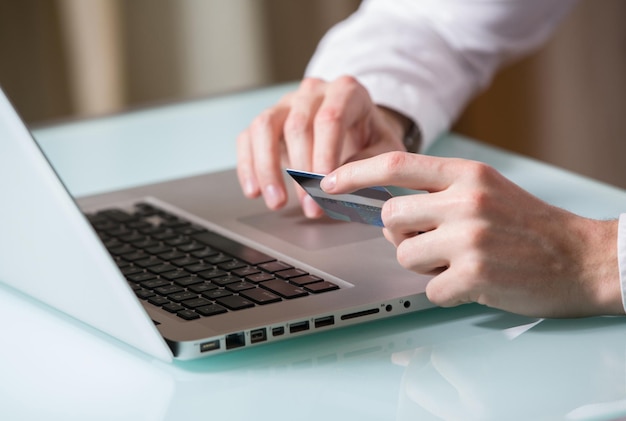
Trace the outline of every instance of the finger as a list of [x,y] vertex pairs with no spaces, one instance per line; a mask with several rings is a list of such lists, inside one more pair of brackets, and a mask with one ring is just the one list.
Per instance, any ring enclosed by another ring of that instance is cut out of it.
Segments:
[[322,182],[322,188],[329,193],[345,193],[367,187],[381,185],[391,185],[419,190],[431,191],[440,191],[446,189],[466,172],[472,161],[453,158],[443,158],[403,152],[390,152],[370,158],[345,164],[324,178]]
[[294,183],[295,189],[302,208],[305,216],[312,219],[316,219],[322,217],[324,214],[324,212],[311,196],[299,185],[295,181]]
[[420,194],[418,193],[410,195],[394,197],[386,201],[382,208],[381,217],[383,224],[393,235],[398,237],[412,235],[433,230],[446,220],[450,210],[446,205],[447,203],[444,193],[436,193]]
[[278,209],[286,203],[287,195],[281,167],[281,153],[282,131],[288,111],[287,104],[283,102],[259,115],[253,122],[249,130],[251,152],[256,179],[267,206],[271,209]]
[[[320,80],[310,78],[302,81],[298,90],[291,98],[290,105],[290,110],[285,122],[284,133],[288,159],[288,167],[308,171],[312,171],[312,153],[314,141],[313,134],[313,123],[314,117],[321,103],[326,83]],[[323,215],[323,211],[315,202],[298,184],[294,183],[296,192],[304,213],[308,218],[318,218]]]
[[312,155],[314,140],[313,122],[322,100],[326,83],[320,80],[310,78],[303,80],[298,89],[291,98],[290,103],[290,110],[286,119],[284,127],[284,136],[288,157],[290,167],[300,170],[311,171],[313,158]]
[[343,148],[348,146],[344,145],[348,138],[346,135],[348,130],[358,126],[362,136],[351,136],[352,141],[365,143],[368,136],[367,129],[369,125],[368,121],[370,117],[374,106],[365,88],[352,77],[341,77],[327,87],[326,94],[315,117],[314,126],[315,140],[313,154],[313,171],[326,174],[339,166]]
[[463,280],[465,279],[461,273],[454,267],[451,267],[431,279],[426,287],[426,294],[429,300],[435,304],[442,307],[450,307],[479,301],[472,296],[477,296],[477,292],[472,290]]
[[408,236],[397,245],[396,256],[400,265],[409,270],[423,274],[428,274],[437,273],[441,270],[450,266],[451,259],[454,252],[450,252],[450,236],[442,230],[435,230],[424,233]]
[[249,198],[254,198],[259,196],[261,192],[256,178],[249,131],[245,130],[237,137],[237,172],[239,183],[245,196]]

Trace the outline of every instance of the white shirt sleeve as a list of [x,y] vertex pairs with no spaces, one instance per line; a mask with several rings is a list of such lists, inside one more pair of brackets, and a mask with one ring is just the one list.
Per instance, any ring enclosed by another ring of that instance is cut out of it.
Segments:
[[423,136],[422,148],[428,147],[440,134],[448,129],[471,97],[488,84],[496,70],[506,61],[532,51],[547,39],[559,21],[576,0],[365,0],[354,14],[330,30],[322,40],[306,71],[306,76],[332,80],[343,75],[353,75],[367,88],[374,102],[393,109],[413,119],[420,126]]

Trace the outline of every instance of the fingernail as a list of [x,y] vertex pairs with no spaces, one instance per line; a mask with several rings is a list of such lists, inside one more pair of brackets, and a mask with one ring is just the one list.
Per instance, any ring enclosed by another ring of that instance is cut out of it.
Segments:
[[337,179],[336,174],[333,172],[324,177],[321,182],[320,185],[323,190],[329,192],[333,190],[335,188]]
[[245,180],[243,188],[244,188],[244,194],[249,197],[253,197],[258,194],[258,188],[256,182],[252,179],[248,179],[246,180]]
[[264,190],[264,196],[266,204],[269,208],[274,209],[278,208],[284,200],[284,194],[279,190],[277,186],[273,185],[268,185]]

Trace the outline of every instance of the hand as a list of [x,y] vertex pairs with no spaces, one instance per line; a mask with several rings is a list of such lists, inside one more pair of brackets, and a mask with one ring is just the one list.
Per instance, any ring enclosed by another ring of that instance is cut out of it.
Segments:
[[[240,134],[237,141],[238,163],[238,178],[245,195],[252,199],[262,194],[269,209],[280,209],[287,202],[287,193],[283,179],[282,166],[325,174],[346,162],[392,150],[404,150],[402,138],[409,123],[408,119],[392,111],[375,105],[364,87],[353,78],[346,76],[330,82],[314,79],[304,79],[296,91],[288,94],[275,105],[258,116],[247,129]],[[312,218],[321,216],[323,212],[303,190],[297,187],[297,192],[305,214]]]
[[605,314],[623,314],[617,259],[617,221],[600,221],[584,218],[552,206],[531,195],[485,164],[466,160],[393,152],[343,166],[327,176],[322,182],[322,188],[329,193],[344,193],[369,186],[391,185],[427,191],[431,193],[396,197],[386,201],[382,211],[385,237],[397,247],[397,259],[402,266],[416,272],[435,275],[427,287],[427,296],[435,305],[450,306],[473,302],[529,316],[544,317],[572,317]]

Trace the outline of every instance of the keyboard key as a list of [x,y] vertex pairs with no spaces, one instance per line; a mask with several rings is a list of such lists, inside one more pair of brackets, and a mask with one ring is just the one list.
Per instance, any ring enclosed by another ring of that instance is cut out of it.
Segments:
[[148,268],[151,272],[159,274],[176,270],[178,269],[177,267],[169,263],[164,263],[162,264],[148,267]]
[[149,256],[149,257],[139,260],[135,261],[134,264],[140,267],[146,268],[147,267],[161,265],[167,262],[155,256]]
[[272,280],[260,283],[261,286],[275,293],[284,298],[291,299],[301,297],[308,295],[306,291],[294,285],[288,283],[288,282],[277,279]]
[[198,233],[206,231],[204,228],[199,226],[188,224],[189,225],[185,226],[174,228],[175,231],[181,234],[185,235],[189,235]]
[[168,239],[164,242],[172,246],[181,246],[181,245],[190,243],[192,241],[188,238],[190,237],[182,236],[178,236],[180,237],[176,237],[169,239]]
[[158,257],[164,260],[171,261],[175,259],[185,258],[183,257],[187,256],[183,253],[177,250],[173,249],[169,249],[168,251],[158,254]]
[[186,253],[189,253],[198,250],[203,249],[205,246],[202,244],[195,242],[191,242],[177,246],[178,249]]
[[184,256],[186,257],[179,258],[171,261],[174,265],[181,266],[181,267],[194,265],[199,263],[200,261],[196,258],[189,256]]
[[204,279],[194,275],[190,275],[188,276],[182,277],[174,280],[175,283],[183,287],[187,287],[204,282]]
[[323,279],[313,275],[306,275],[304,276],[294,277],[289,279],[289,282],[294,284],[298,286],[302,286],[313,283],[323,281]]
[[193,309],[204,306],[208,305],[213,304],[212,302],[204,298],[198,297],[192,299],[186,300],[181,303],[182,304],[186,307]]
[[259,273],[257,274],[249,275],[245,277],[246,280],[251,282],[256,283],[267,281],[273,279],[275,279],[273,275],[266,273]]
[[173,280],[189,276],[190,274],[184,270],[179,268],[179,269],[172,271],[161,273],[160,276],[164,278],[169,280]]
[[200,318],[200,315],[195,312],[192,310],[182,310],[178,312],[177,311],[177,316],[178,316],[186,320],[192,320]]
[[231,275],[227,275],[220,277],[211,279],[211,282],[220,286],[224,286],[232,283],[241,282],[241,278]]
[[233,292],[238,292],[254,288],[256,288],[256,285],[248,282],[243,281],[241,282],[233,283],[226,285],[226,289],[227,289]]
[[144,271],[137,273],[129,275],[126,277],[129,281],[137,283],[156,278],[156,275],[153,274],[149,272],[142,272]]
[[172,246],[161,245],[157,245],[159,246],[150,247],[146,249],[147,252],[151,254],[158,254],[167,252],[172,250]]
[[335,284],[325,281],[320,281],[322,282],[318,282],[305,285],[304,288],[308,291],[315,293],[327,292],[328,291],[339,289],[339,287]]
[[212,300],[216,300],[216,299],[228,296],[233,295],[230,291],[223,289],[216,289],[211,291],[203,292],[201,295],[206,298]]
[[179,235],[178,234],[171,230],[164,230],[164,231],[157,233],[152,234],[152,237],[157,240],[161,241],[165,241],[170,239],[175,238]]
[[135,266],[125,266],[127,267],[120,268],[123,275],[127,276],[139,273],[143,273],[144,272],[143,269]]
[[188,291],[181,291],[183,292],[178,292],[167,295],[167,298],[175,302],[180,302],[198,297],[198,295],[192,292]]
[[203,258],[219,254],[219,252],[209,247],[204,247],[200,249],[191,253],[192,256],[202,259]]
[[204,271],[210,271],[215,269],[214,265],[213,265],[206,263],[197,263],[199,264],[188,265],[190,266],[185,266],[185,269],[190,272],[194,273],[198,273]]
[[180,311],[185,310],[185,307],[180,304],[176,303],[170,303],[162,306],[162,308],[171,313],[176,313]]
[[260,288],[256,288],[248,290],[240,292],[240,295],[245,297],[253,301],[258,304],[262,305],[276,302],[281,301],[280,297],[267,290]]
[[308,273],[302,270],[296,268],[292,268],[292,269],[281,271],[275,272],[274,275],[280,278],[284,279],[288,279],[301,276],[308,275]]
[[260,270],[254,267],[250,266],[247,266],[237,269],[231,271],[232,273],[233,274],[240,277],[244,277],[250,275],[260,273]]
[[135,293],[137,297],[144,300],[149,298],[155,295],[152,291],[145,289],[138,289],[140,290],[135,290]]
[[206,279],[210,279],[220,277],[228,274],[227,273],[227,272],[217,269],[214,269],[216,268],[208,270],[199,272],[198,275]]
[[216,255],[208,257],[204,259],[203,260],[210,263],[215,265],[233,260],[230,256],[221,253]]
[[273,273],[276,272],[284,270],[293,268],[294,267],[283,262],[275,261],[273,262],[266,263],[264,264],[258,265],[259,268],[267,272]]
[[232,310],[240,310],[246,308],[254,307],[255,304],[250,300],[249,300],[244,297],[236,295],[225,297],[217,300],[217,303],[226,307]]
[[230,261],[222,263],[217,265],[220,269],[227,271],[232,271],[236,269],[242,268],[248,265],[240,261],[236,260],[230,260]]
[[168,281],[163,279],[156,278],[154,279],[145,281],[141,283],[141,286],[147,289],[153,289],[161,287],[170,285],[170,281],[169,283]]
[[142,250],[137,250],[137,251],[127,254],[124,255],[123,259],[129,261],[135,261],[147,258],[151,256],[144,251]]
[[108,249],[111,254],[116,255],[123,255],[127,254],[132,253],[137,249],[132,246],[127,244],[123,244],[123,245],[117,247],[113,247]]
[[175,293],[184,291],[185,290],[181,287],[177,285],[169,285],[167,286],[159,287],[154,290],[157,294],[165,296]]
[[200,294],[207,291],[211,291],[219,288],[215,285],[209,282],[203,282],[203,283],[191,285],[188,289],[193,292]]
[[212,304],[202,307],[196,308],[195,311],[203,316],[207,316],[206,317],[224,313],[228,312],[227,311],[227,309],[217,304]]
[[164,297],[163,297],[155,295],[155,296],[152,297],[148,299],[148,302],[154,305],[158,306],[162,306],[171,302]]

